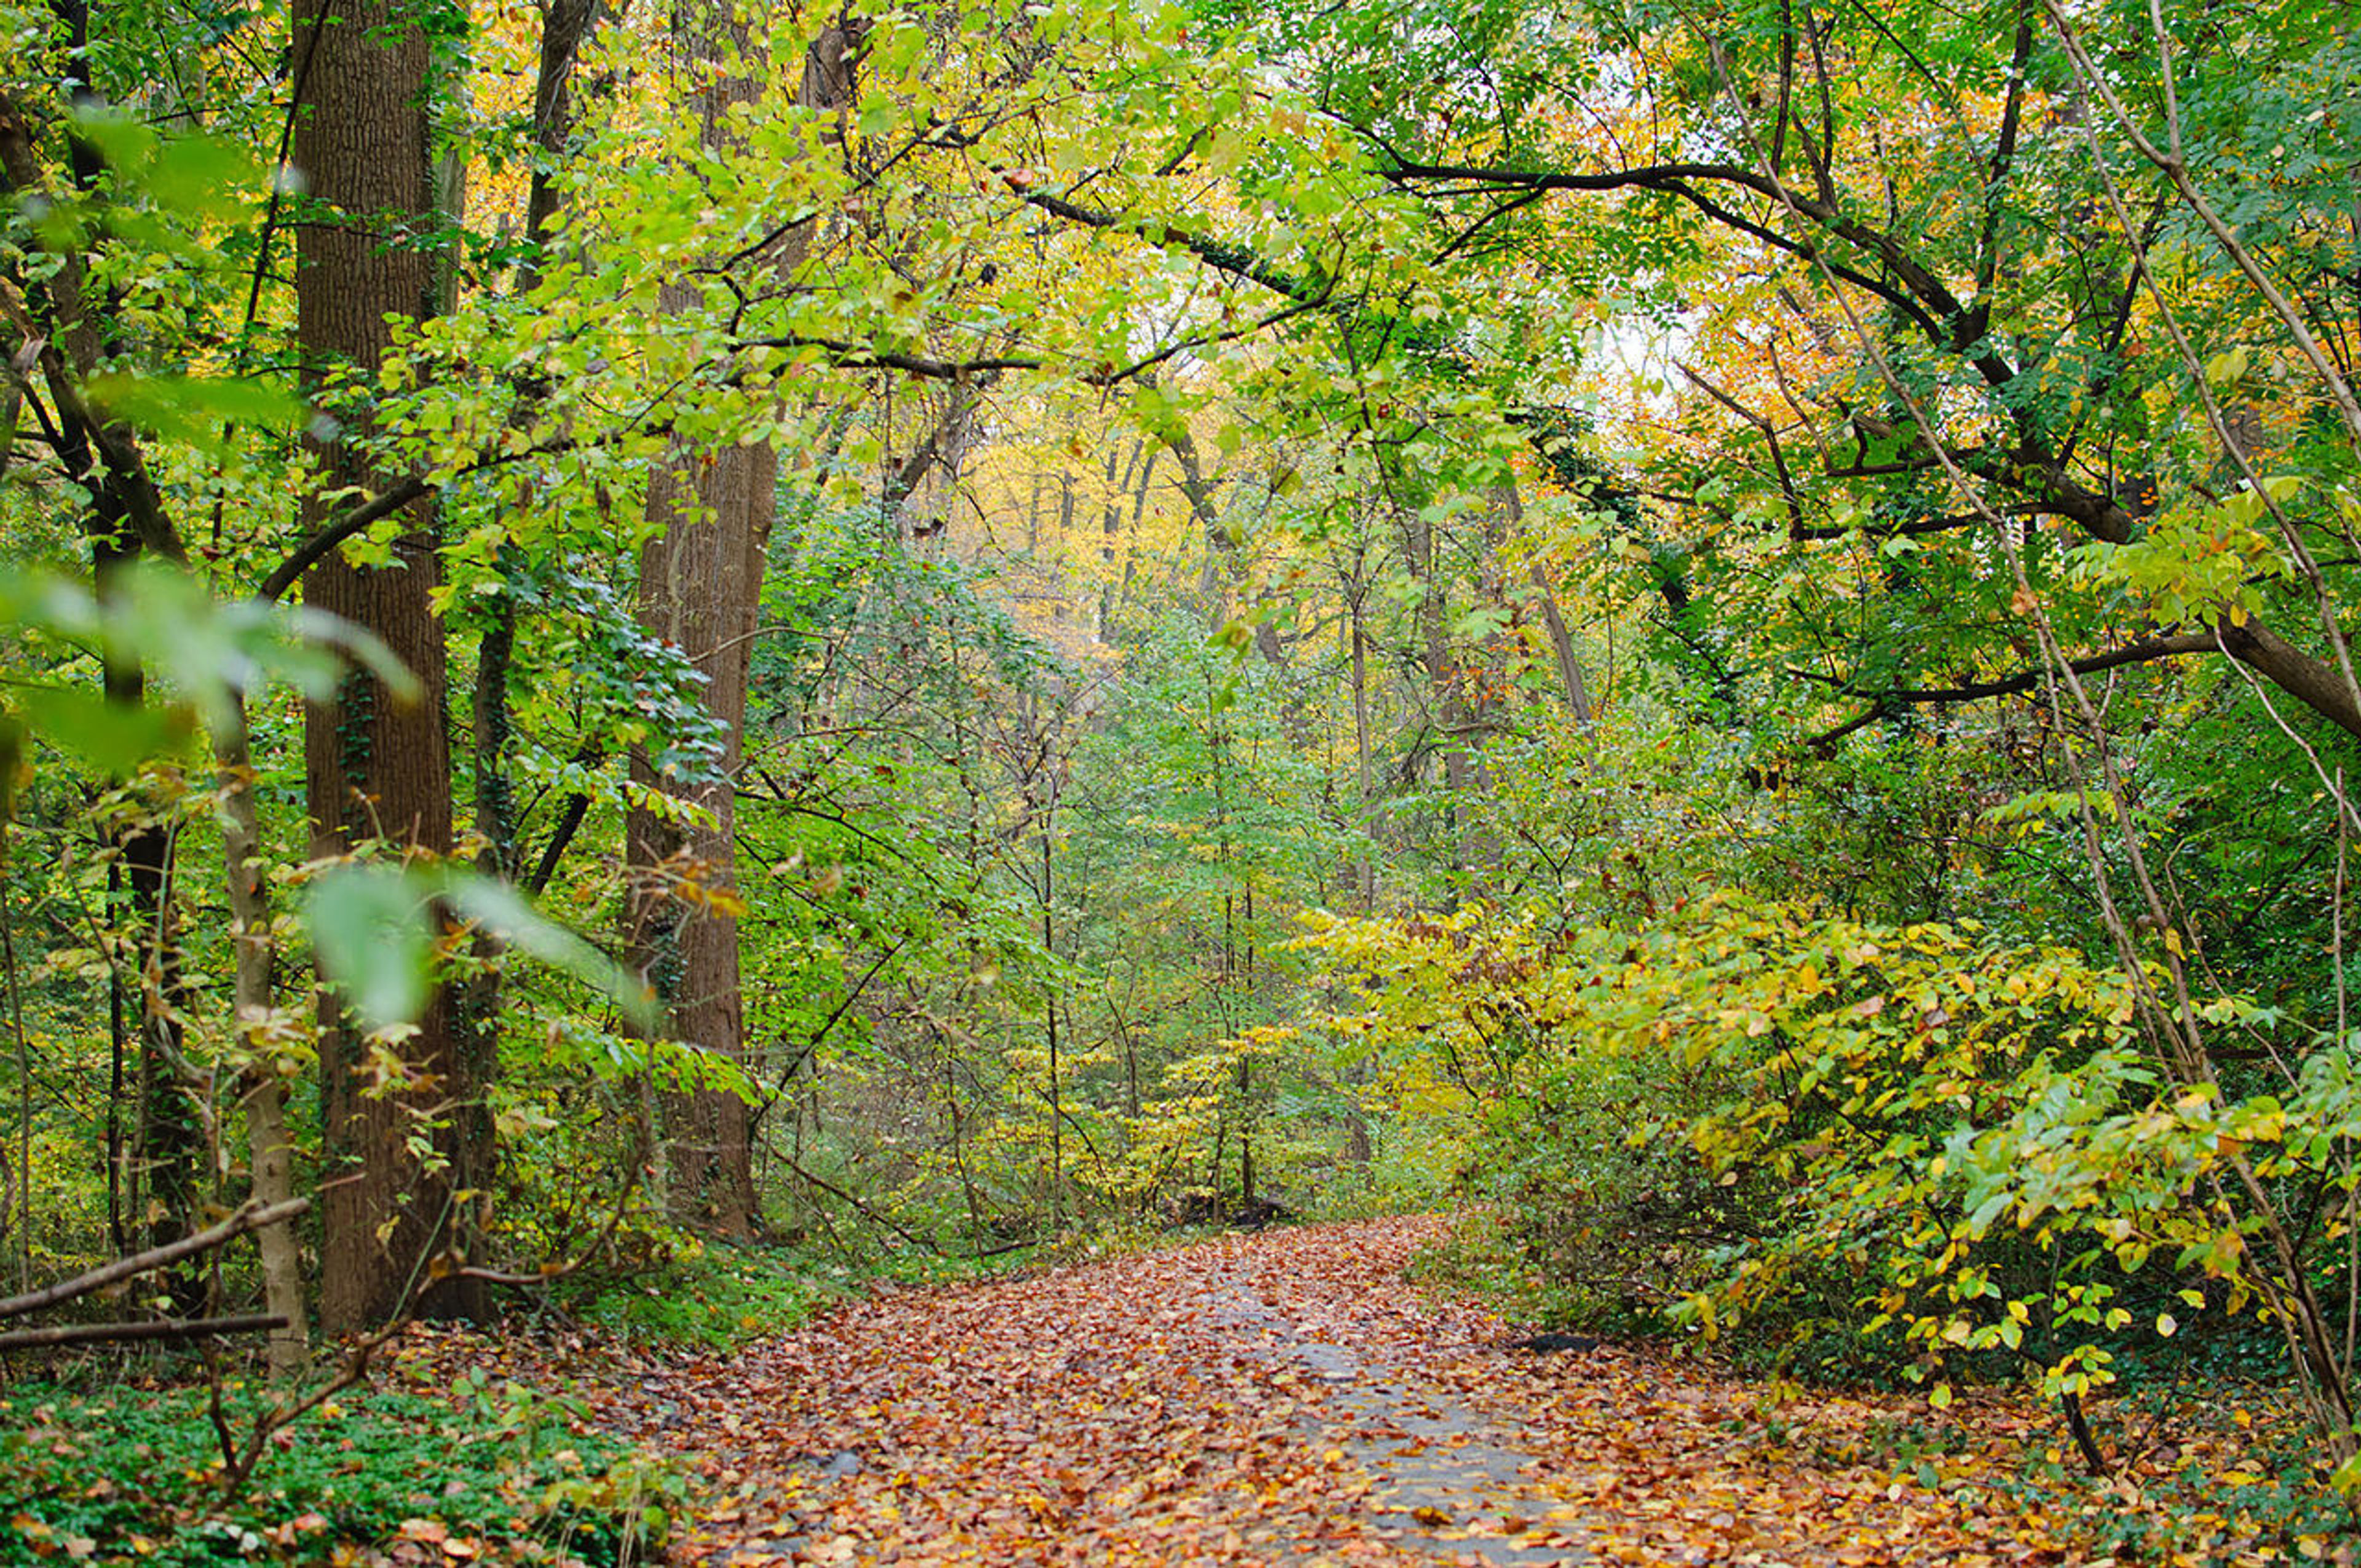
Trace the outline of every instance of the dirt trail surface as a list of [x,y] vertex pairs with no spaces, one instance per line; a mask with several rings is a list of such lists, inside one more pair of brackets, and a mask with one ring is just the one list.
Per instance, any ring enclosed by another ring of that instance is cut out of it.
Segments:
[[[1403,1266],[1440,1222],[1390,1220],[1232,1237],[987,1285],[890,1293],[839,1309],[803,1331],[728,1360],[652,1372],[642,1389],[642,1435],[696,1456],[709,1498],[672,1547],[675,1563],[745,1567],[797,1563],[2053,1563],[2076,1560],[1985,1485],[1985,1460],[1897,1458],[1897,1434],[1927,1413],[1923,1400],[1872,1404],[1761,1388],[1653,1352],[1605,1347],[1545,1355],[1508,1346],[1526,1327],[1404,1283]],[[2042,1442],[2021,1424],[2033,1414],[1996,1404],[1961,1417],[1994,1442]]]

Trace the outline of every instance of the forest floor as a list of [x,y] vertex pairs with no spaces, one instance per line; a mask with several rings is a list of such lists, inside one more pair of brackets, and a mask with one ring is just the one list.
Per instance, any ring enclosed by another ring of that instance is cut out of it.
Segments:
[[[2087,1562],[2077,1518],[2147,1508],[2136,1478],[2030,1494],[2012,1485],[2032,1461],[2059,1476],[2072,1461],[2053,1413],[2027,1400],[1973,1395],[1938,1413],[1923,1397],[1838,1395],[1742,1378],[1659,1348],[1606,1345],[1542,1354],[1510,1345],[1531,1327],[1505,1322],[1467,1300],[1406,1282],[1411,1255],[1444,1234],[1440,1220],[1392,1219],[1229,1236],[984,1284],[890,1291],[834,1309],[801,1330],[727,1357],[643,1364],[607,1408],[635,1437],[690,1458],[703,1494],[670,1542],[673,1562],[715,1568],[842,1563],[1642,1563],[2018,1564]],[[2181,1515],[2173,1531],[2191,1550],[2141,1560],[2226,1563],[2350,1558],[2342,1542],[2257,1543]],[[2205,1461],[2184,1445],[2170,1462]]]

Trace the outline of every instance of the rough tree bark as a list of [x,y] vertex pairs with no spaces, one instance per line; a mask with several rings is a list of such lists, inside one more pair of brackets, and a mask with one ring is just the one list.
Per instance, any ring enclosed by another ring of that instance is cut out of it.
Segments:
[[[296,0],[294,70],[309,85],[295,122],[291,158],[306,182],[309,218],[298,231],[298,334],[314,385],[336,364],[374,370],[391,345],[388,317],[429,314],[438,282],[431,236],[437,218],[428,127],[431,41],[415,8],[401,0]],[[393,1050],[374,1050],[330,1000],[324,1003],[321,1061],[328,1177],[323,1205],[322,1324],[343,1332],[382,1319],[398,1307],[419,1260],[452,1241],[453,1168],[472,1163],[455,1146],[453,1111],[473,1097],[447,996],[437,993],[414,1033]],[[338,855],[377,839],[405,855],[446,856],[452,846],[452,792],[443,707],[446,684],[443,623],[431,600],[440,576],[429,502],[410,509],[390,566],[361,569],[333,553],[304,577],[304,601],[377,633],[423,685],[424,700],[400,704],[375,678],[357,670],[307,716],[306,792],[316,856]],[[346,486],[382,488],[386,481],[349,443],[319,446],[320,482],[302,505],[307,525],[324,518]],[[467,1287],[453,1280],[429,1309],[464,1311]],[[431,1126],[438,1157],[421,1158],[411,1140]]]
[[[626,855],[634,875],[633,956],[664,1006],[674,1036],[732,1060],[742,1060],[744,1043],[734,901],[734,778],[742,762],[749,644],[775,493],[776,459],[769,445],[731,445],[708,455],[682,454],[693,466],[686,475],[671,467],[651,478],[650,518],[667,521],[642,550],[639,610],[642,624],[684,650],[707,681],[704,701],[728,729],[719,782],[665,787],[669,793],[703,810],[706,818],[692,825],[644,808],[630,813]],[[736,1094],[719,1089],[664,1094],[664,1201],[675,1219],[732,1235],[750,1234],[755,1223],[747,1106]],[[634,760],[634,778],[645,787],[660,783],[643,760]]]

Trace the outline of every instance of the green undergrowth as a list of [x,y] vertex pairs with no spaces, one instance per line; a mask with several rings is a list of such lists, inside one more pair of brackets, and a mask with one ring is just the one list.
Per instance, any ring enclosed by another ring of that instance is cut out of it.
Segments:
[[[225,1489],[222,1446],[202,1388],[75,1390],[35,1383],[0,1389],[0,1563],[141,1564],[143,1568],[207,1568],[232,1563],[480,1563],[618,1568],[660,1537],[678,1499],[678,1482],[595,1429],[578,1406],[465,1378],[445,1399],[366,1390],[326,1403],[276,1436],[244,1487]],[[235,1386],[225,1392],[224,1417],[234,1437],[250,1432],[259,1396]]]
[[667,1260],[621,1278],[594,1282],[566,1301],[567,1311],[585,1323],[640,1343],[720,1352],[795,1330],[831,1306],[878,1289],[952,1284],[1011,1276],[1066,1257],[1081,1244],[1060,1243],[1020,1247],[982,1257],[968,1257],[906,1245],[847,1255],[815,1254],[809,1247],[774,1245],[691,1244]]
[[1442,1240],[1420,1249],[1411,1258],[1408,1275],[1415,1284],[1448,1291],[1461,1291],[1479,1297],[1507,1318],[1554,1327],[1584,1327],[1608,1332],[1663,1332],[1663,1323],[1643,1321],[1628,1313],[1616,1317],[1590,1312],[1563,1291],[1553,1289],[1494,1214],[1480,1210],[1465,1212]]
[[792,1330],[851,1292],[849,1287],[811,1271],[807,1263],[784,1248],[716,1246],[584,1291],[569,1303],[569,1311],[587,1324],[637,1343],[720,1351]]
[[[2328,1486],[2328,1465],[2314,1433],[2276,1384],[2188,1375],[2169,1383],[2152,1384],[2092,1412],[2093,1431],[2115,1478],[2097,1486],[2061,1434],[2052,1446],[2027,1453],[2011,1490],[2022,1502],[2072,1522],[2078,1543],[2103,1561],[2203,1563],[2254,1560],[2257,1547],[2268,1546],[2281,1560],[2350,1563],[2361,1536],[2361,1516]],[[2134,1509],[2092,1505],[2094,1489],[2103,1497],[2131,1485],[2147,1506]]]

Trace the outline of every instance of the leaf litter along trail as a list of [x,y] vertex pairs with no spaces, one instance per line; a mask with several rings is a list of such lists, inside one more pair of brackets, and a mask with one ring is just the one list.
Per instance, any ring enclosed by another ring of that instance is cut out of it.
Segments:
[[1903,1464],[1877,1432],[1927,1415],[1924,1402],[1773,1392],[1656,1351],[1610,1347],[1556,1356],[1508,1348],[1521,1330],[1467,1302],[1419,1290],[1402,1278],[1411,1253],[1444,1235],[1444,1221],[1396,1219],[1235,1236],[983,1285],[886,1293],[837,1309],[801,1331],[730,1358],[655,1372],[643,1386],[646,1435],[697,1456],[708,1497],[674,1545],[675,1562],[743,1566],[799,1563],[2064,1563],[2079,1560],[1989,1485],[2022,1442],[2044,1443],[2037,1412],[1993,1399],[1968,1415],[1989,1451]]

